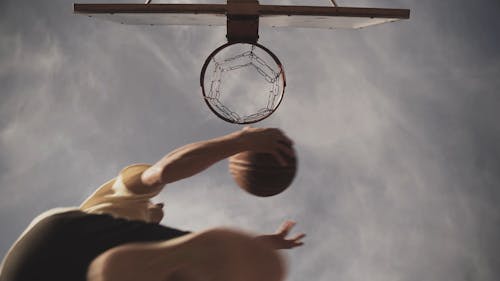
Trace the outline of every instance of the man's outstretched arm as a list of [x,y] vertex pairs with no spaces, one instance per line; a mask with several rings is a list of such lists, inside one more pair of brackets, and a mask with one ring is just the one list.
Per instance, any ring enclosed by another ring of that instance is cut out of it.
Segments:
[[[151,167],[144,171],[141,177],[143,184],[150,187],[162,185],[180,180],[194,175],[206,169],[215,163],[240,152],[247,151],[265,152],[273,154],[282,163],[286,166],[286,162],[282,155],[283,154],[293,155],[293,150],[289,147],[292,143],[290,139],[279,129],[267,128],[253,128],[247,127],[242,130],[234,132],[224,136],[204,141],[188,144],[177,149],[168,154]],[[141,190],[133,190],[137,193]]]

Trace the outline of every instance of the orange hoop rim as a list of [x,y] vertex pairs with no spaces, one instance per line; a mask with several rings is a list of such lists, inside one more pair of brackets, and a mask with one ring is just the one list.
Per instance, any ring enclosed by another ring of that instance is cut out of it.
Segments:
[[[237,124],[250,124],[258,122],[263,120],[267,118],[274,113],[281,103],[284,97],[285,90],[286,86],[286,78],[283,65],[276,55],[271,51],[267,48],[262,45],[255,42],[245,41],[238,41],[234,42],[229,42],[222,45],[215,49],[206,59],[201,70],[200,77],[200,87],[201,85],[203,99],[209,108],[216,116],[225,121],[230,123]],[[205,74],[209,64],[212,59],[222,50],[236,44],[247,44],[252,45],[261,49],[265,51],[274,61],[279,69],[279,74],[283,80],[283,86],[281,90],[280,97],[281,97],[277,104],[273,108],[269,113],[255,120],[239,122],[228,118],[218,112],[212,105],[208,100],[205,89],[204,85],[205,79]]]

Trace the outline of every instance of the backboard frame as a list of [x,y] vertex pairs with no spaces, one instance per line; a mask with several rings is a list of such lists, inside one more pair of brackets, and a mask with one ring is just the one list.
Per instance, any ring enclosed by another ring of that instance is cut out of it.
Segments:
[[[217,20],[211,21],[200,18],[199,22],[179,22],[178,25],[217,25],[221,26],[226,25],[226,16],[257,15],[260,19],[260,26],[282,27],[273,24],[264,19],[276,16],[296,17],[327,18],[362,18],[368,20],[368,23],[361,26],[352,26],[349,28],[360,28],[375,24],[400,20],[409,19],[411,10],[405,9],[380,8],[345,7],[333,6],[308,6],[286,5],[265,5],[257,4],[253,5],[255,9],[249,14],[248,11],[251,4],[245,3],[232,3],[231,5],[221,4],[164,4],[92,4],[74,3],[74,13],[89,16],[103,17],[109,20],[127,24],[161,25],[163,24],[174,25],[177,23],[166,21],[164,22],[156,20],[152,17],[164,14],[167,16],[178,15],[209,16]],[[142,20],[129,21],[127,17],[132,18],[142,14],[145,16]],[[319,28],[337,28],[333,26],[329,27],[323,27],[319,26]],[[373,20],[371,23],[369,19]]]

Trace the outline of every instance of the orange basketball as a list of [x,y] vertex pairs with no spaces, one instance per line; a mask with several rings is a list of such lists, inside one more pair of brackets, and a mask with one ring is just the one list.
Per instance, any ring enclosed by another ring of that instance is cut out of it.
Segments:
[[289,165],[284,166],[278,162],[272,154],[265,153],[243,152],[234,156],[229,159],[229,170],[236,183],[244,190],[256,196],[263,197],[273,196],[282,192],[289,187],[293,180],[297,169],[297,159],[284,156]]

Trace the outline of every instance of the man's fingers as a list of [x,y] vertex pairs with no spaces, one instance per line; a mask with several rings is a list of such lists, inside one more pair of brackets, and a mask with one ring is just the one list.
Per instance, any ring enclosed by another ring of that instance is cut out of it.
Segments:
[[285,135],[283,133],[278,140],[278,142],[279,142],[287,146],[291,146],[293,145],[293,141]]
[[295,152],[292,146],[290,145],[283,144],[283,143],[278,141],[277,149],[282,153],[287,156],[291,158],[295,158]]
[[297,235],[293,238],[290,239],[295,242],[299,242],[299,240],[303,239],[306,235],[303,233]]
[[291,229],[296,223],[296,222],[288,220],[289,221],[285,221],[280,227],[278,231],[279,234],[284,236],[288,235],[288,234]]
[[289,231],[294,227],[296,223],[293,221],[287,220],[281,225],[280,229],[280,233],[283,233],[288,234]]
[[295,151],[291,145],[284,144],[282,141],[278,141],[274,148],[274,152],[272,153],[276,159],[281,164],[285,166],[289,165],[290,159],[291,158],[296,158]]
[[288,164],[288,161],[277,151],[275,151],[271,153],[273,155],[280,165],[285,166],[289,165]]
[[284,248],[289,249],[297,247],[304,245],[304,243],[302,242],[289,241],[285,247],[284,245]]

